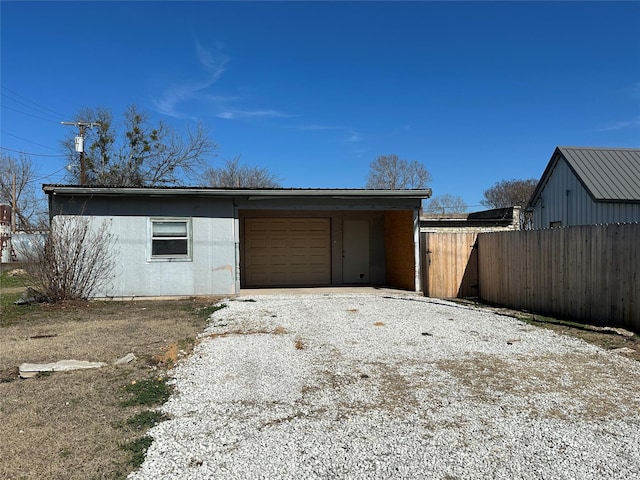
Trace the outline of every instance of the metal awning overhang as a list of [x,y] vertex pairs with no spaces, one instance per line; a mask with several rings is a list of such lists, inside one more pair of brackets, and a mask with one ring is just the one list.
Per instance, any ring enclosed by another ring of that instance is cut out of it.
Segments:
[[253,200],[304,198],[361,199],[389,198],[404,199],[428,199],[431,195],[431,189],[384,190],[372,189],[304,189],[300,188],[282,189],[222,189],[191,187],[104,187],[61,185],[43,185],[43,192],[50,195],[95,196],[186,196],[209,197],[240,197]]

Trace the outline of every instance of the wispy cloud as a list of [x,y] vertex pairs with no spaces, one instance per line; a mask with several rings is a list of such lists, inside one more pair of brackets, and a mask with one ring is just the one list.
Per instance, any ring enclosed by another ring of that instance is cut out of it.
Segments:
[[346,143],[355,143],[359,142],[363,140],[362,136],[360,135],[356,132],[352,130],[348,132],[348,136],[347,137],[344,141]]
[[209,91],[223,75],[226,71],[230,58],[224,53],[222,44],[218,44],[213,48],[207,48],[195,39],[194,44],[195,54],[199,64],[205,74],[201,81],[174,86],[168,89],[159,97],[153,100],[154,108],[161,113],[170,116],[180,118],[191,118],[188,114],[182,113],[187,103],[195,100],[212,106],[212,111],[219,111],[215,114],[219,119],[232,120],[252,118],[288,118],[294,116],[275,109],[252,109],[228,108],[232,104],[244,100],[239,97],[214,94]]
[[636,128],[640,127],[640,117],[633,120],[615,122],[605,126],[597,129],[597,131],[603,132],[606,131],[612,131],[625,129],[632,128]]
[[[613,122],[607,125],[601,127],[596,130],[601,132],[606,131],[613,131],[627,129],[640,128],[640,116],[637,116],[636,118],[628,120],[624,120]],[[635,101],[640,100],[640,82],[637,82],[625,90],[625,94]]]
[[195,45],[197,58],[202,66],[210,73],[212,82],[216,82],[225,71],[229,58],[227,55],[222,52],[222,45],[218,44],[215,50],[207,49],[200,43],[196,40]]
[[250,118],[260,117],[283,118],[287,118],[293,116],[276,110],[254,110],[250,111],[246,110],[229,110],[221,112],[216,115],[219,118],[233,120],[231,119]]
[[313,125],[300,125],[288,127],[295,129],[305,131],[319,131],[338,130],[342,130],[345,128],[337,126],[321,125],[317,125],[311,124]]
[[169,116],[181,118],[187,118],[190,116],[179,111],[179,107],[185,103],[195,99],[200,99],[204,96],[210,99],[211,95],[205,95],[202,93],[212,86],[225,72],[229,57],[223,53],[221,45],[217,45],[215,49],[207,49],[199,42],[195,40],[195,52],[199,63],[205,72],[205,78],[197,82],[174,86],[166,90],[160,97],[153,100],[153,105],[159,112]]

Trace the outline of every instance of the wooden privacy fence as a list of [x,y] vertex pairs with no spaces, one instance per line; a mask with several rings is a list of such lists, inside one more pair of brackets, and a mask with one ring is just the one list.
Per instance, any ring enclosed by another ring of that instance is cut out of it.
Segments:
[[640,268],[640,223],[571,227],[542,230],[480,234],[478,238],[479,297],[483,300],[517,309],[530,311],[558,317],[600,324],[625,326],[636,331],[640,331],[640,280],[637,275]]
[[460,297],[477,297],[488,302],[556,317],[603,325],[622,326],[640,332],[640,224],[626,224],[570,227],[544,230],[480,233],[425,233],[421,237],[423,291],[426,296],[443,298]]
[[477,253],[475,248],[477,233],[468,233],[421,233],[422,269],[422,279],[423,291],[425,296],[441,298],[466,297],[478,297],[478,287]]

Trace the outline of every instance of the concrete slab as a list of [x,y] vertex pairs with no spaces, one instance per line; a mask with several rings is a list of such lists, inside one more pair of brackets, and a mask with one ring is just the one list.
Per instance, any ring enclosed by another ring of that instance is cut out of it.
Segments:
[[239,295],[245,296],[248,295],[303,295],[316,294],[320,295],[339,294],[350,294],[354,293],[387,295],[391,294],[398,295],[422,296],[422,292],[418,292],[401,289],[390,288],[386,287],[360,286],[333,286],[329,287],[288,287],[266,288],[245,288],[241,289]]

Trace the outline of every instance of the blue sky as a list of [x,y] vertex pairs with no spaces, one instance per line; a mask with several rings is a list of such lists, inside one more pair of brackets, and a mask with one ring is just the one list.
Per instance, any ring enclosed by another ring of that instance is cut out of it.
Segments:
[[433,195],[449,193],[462,197],[472,210],[479,210],[484,191],[500,179],[540,177],[556,145],[640,147],[640,2],[55,2],[1,1],[1,144],[4,153],[29,152],[45,183],[62,182],[65,163],[58,144],[70,127],[61,126],[83,107],[107,106],[118,120],[131,103],[180,130],[201,120],[219,147],[211,166],[221,166],[225,160],[241,155],[243,163],[269,168],[286,187],[363,188],[370,164],[378,155],[393,154],[423,163],[431,173]]

